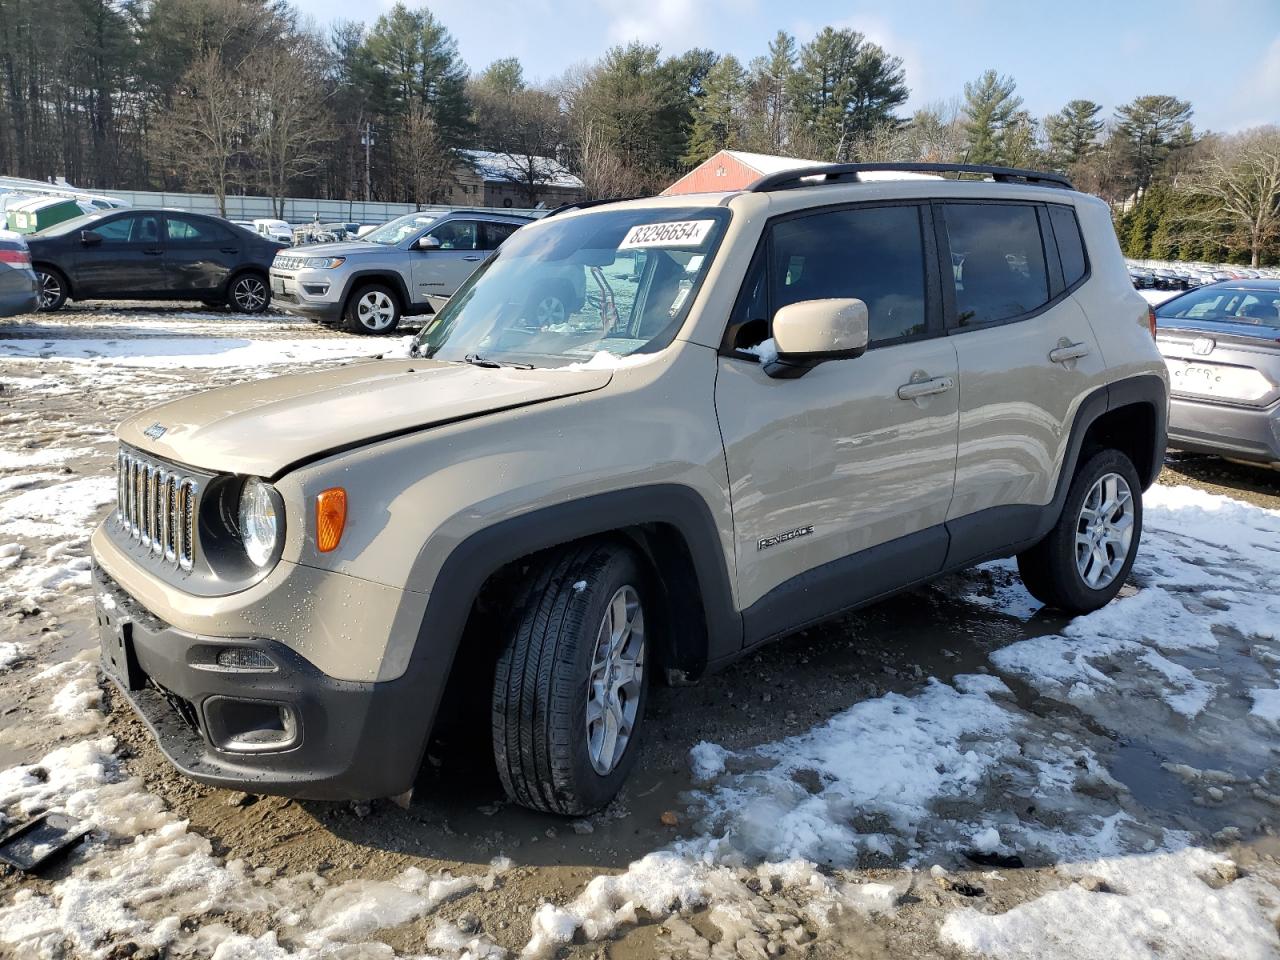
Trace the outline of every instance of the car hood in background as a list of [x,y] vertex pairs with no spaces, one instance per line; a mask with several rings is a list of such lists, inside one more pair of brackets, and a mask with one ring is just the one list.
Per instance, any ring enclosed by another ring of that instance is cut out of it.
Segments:
[[497,369],[427,360],[375,360],[322,370],[254,381],[204,392],[148,409],[121,424],[116,433],[122,442],[176,462],[212,471],[274,477],[289,467],[334,452],[445,423],[597,390],[609,384],[612,374],[609,370]]
[[338,257],[392,251],[398,249],[392,246],[360,241],[345,241],[302,245],[289,248],[285,256],[290,257]]

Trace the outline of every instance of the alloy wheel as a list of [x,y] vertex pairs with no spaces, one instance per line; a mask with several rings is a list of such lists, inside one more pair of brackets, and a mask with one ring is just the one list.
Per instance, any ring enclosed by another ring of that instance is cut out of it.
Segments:
[[388,329],[395,317],[395,305],[390,296],[381,290],[374,290],[366,293],[359,298],[356,309],[357,316],[362,326],[371,331],[376,332]]
[[1101,590],[1112,584],[1127,560],[1132,544],[1135,522],[1135,506],[1132,492],[1126,479],[1117,473],[1106,473],[1093,484],[1083,502],[1077,524],[1075,543],[1077,569],[1084,583],[1091,589]]
[[62,284],[56,275],[39,271],[38,276],[39,285],[38,298],[38,305],[40,309],[49,309],[62,300]]
[[247,313],[258,313],[265,307],[268,297],[266,286],[258,277],[247,276],[238,280],[233,288],[232,295],[233,302],[240,311]]
[[598,630],[589,676],[586,709],[586,734],[589,758],[595,773],[605,777],[616,768],[625,753],[634,729],[644,674],[645,642],[643,609],[637,592],[631,585],[625,585],[616,591],[607,606]]
[[548,295],[539,300],[535,308],[535,320],[537,328],[544,328],[548,326],[562,324],[566,321],[567,313],[565,302],[557,295]]

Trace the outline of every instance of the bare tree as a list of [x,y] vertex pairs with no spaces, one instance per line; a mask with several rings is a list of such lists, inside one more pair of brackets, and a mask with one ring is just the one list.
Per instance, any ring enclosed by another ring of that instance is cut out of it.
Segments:
[[482,144],[504,160],[501,176],[520,190],[528,207],[535,206],[548,186],[560,176],[562,169],[556,159],[567,138],[566,124],[557,97],[550,92],[534,89],[501,90],[478,84],[471,92]]
[[451,189],[457,157],[446,146],[431,107],[423,102],[414,102],[407,108],[402,127],[396,141],[395,161],[401,181],[407,185],[410,201],[420,205],[444,201]]
[[227,67],[217,51],[203,55],[193,62],[182,78],[171,110],[158,121],[156,134],[166,154],[165,159],[184,179],[213,193],[217,199],[219,212],[225,216],[227,195],[231,187],[240,182],[240,162],[245,154],[246,123],[244,91],[239,74]]
[[325,99],[321,60],[323,52],[318,41],[304,34],[291,44],[277,44],[255,53],[245,67],[252,86],[251,121],[253,158],[261,167],[268,194],[272,197],[279,216],[283,216],[284,199],[293,178],[315,174],[324,163],[325,153],[321,148],[331,140],[331,133],[324,107]]
[[1259,266],[1262,250],[1280,237],[1280,126],[1263,126],[1222,139],[1219,149],[1202,159],[1197,170],[1181,182],[1196,200],[1186,217],[1192,231],[1247,248],[1250,252],[1252,266]]

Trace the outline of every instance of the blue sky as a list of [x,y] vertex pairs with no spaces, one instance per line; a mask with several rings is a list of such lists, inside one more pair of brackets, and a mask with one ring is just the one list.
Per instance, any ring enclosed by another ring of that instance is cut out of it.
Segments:
[[[1074,4],[1039,0],[967,0],[963,2],[780,2],[767,0],[436,0],[427,4],[457,38],[462,55],[474,70],[503,56],[519,56],[530,78],[548,79],[579,63],[594,59],[610,45],[636,39],[659,44],[669,53],[701,45],[748,60],[762,52],[777,29],[786,29],[803,42],[826,24],[856,28],[904,60],[912,93],[908,108],[961,94],[963,83],[989,67],[1014,76],[1028,108],[1039,117],[1077,96],[1092,99],[1111,109],[1145,92],[1171,94],[1193,102],[1196,127],[1230,131],[1262,123],[1280,123],[1280,0],[1078,0]],[[374,19],[395,0],[295,0],[303,12],[322,26],[335,19]]]

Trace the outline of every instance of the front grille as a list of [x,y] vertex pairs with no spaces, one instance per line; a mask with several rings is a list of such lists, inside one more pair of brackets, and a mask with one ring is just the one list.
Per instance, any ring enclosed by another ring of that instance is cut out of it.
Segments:
[[277,256],[273,262],[273,268],[283,270],[295,270],[302,269],[306,258]]
[[117,470],[117,518],[124,532],[158,558],[188,571],[192,570],[195,550],[196,499],[200,489],[197,479],[167,465],[149,460],[129,450],[121,449],[118,455]]

